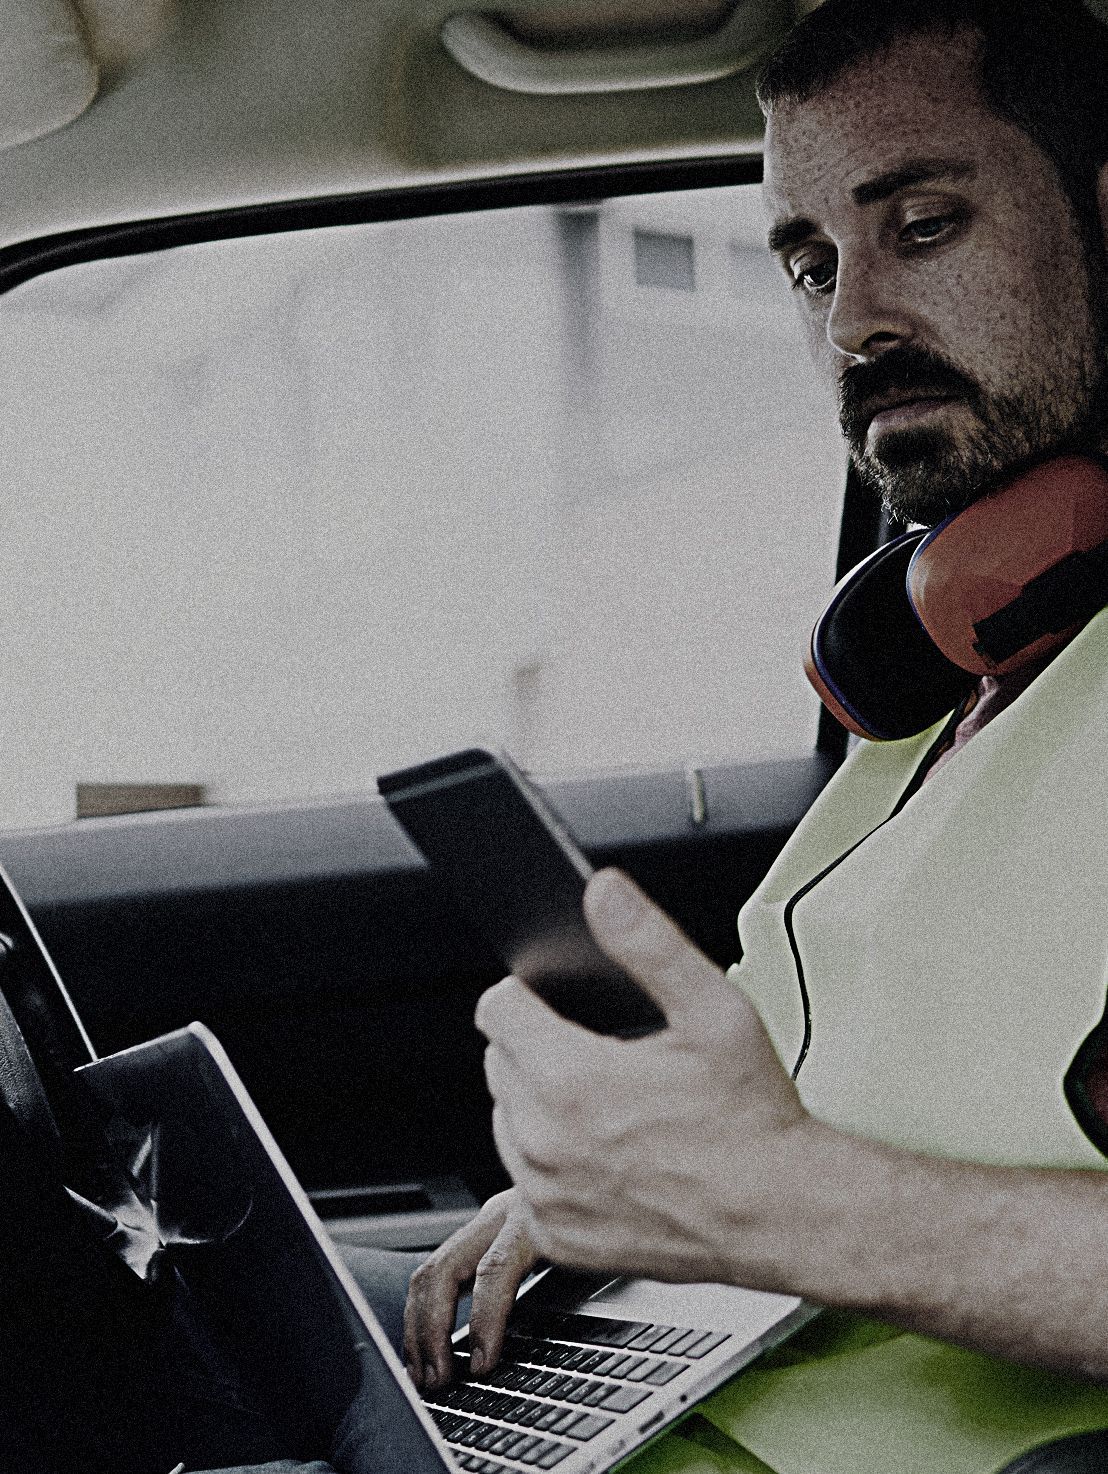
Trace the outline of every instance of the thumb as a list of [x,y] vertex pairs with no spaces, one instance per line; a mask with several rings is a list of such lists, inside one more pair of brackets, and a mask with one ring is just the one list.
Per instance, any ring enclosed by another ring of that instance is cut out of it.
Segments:
[[634,978],[663,1010],[671,1026],[703,1008],[705,990],[715,991],[722,986],[720,971],[683,932],[625,873],[610,867],[592,875],[584,895],[584,914],[595,940],[608,957]]

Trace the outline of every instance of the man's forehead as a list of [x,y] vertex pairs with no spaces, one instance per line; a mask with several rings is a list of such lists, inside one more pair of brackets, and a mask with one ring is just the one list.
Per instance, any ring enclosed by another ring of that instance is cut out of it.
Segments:
[[995,144],[997,132],[1007,130],[980,97],[973,33],[961,33],[962,45],[955,45],[955,37],[917,36],[895,44],[887,51],[853,65],[810,100],[780,103],[771,111],[766,130],[766,203],[772,214],[803,207],[808,200],[830,190],[844,197],[870,177],[903,167],[906,161],[932,157],[968,157]]

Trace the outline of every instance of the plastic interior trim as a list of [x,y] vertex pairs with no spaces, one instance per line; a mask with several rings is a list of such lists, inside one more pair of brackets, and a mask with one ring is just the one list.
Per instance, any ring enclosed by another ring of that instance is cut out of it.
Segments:
[[531,46],[513,36],[492,16],[479,12],[464,12],[449,16],[439,35],[445,49],[460,66],[485,83],[505,90],[536,95],[574,95],[695,85],[722,79],[746,70],[759,57],[771,36],[777,34],[775,7],[755,0],[740,0],[730,15],[708,36],[677,43],[561,49]]

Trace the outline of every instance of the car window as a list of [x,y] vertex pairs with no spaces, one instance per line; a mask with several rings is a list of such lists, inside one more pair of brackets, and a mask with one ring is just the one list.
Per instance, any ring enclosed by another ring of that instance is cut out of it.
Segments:
[[76,784],[177,784],[214,802],[307,799],[368,789],[377,771],[475,741],[507,746],[525,766],[546,773],[783,756],[812,750],[818,707],[801,674],[802,645],[832,571],[844,462],[832,407],[812,380],[785,284],[765,254],[757,188],[748,186],[564,206],[510,209],[226,241],[66,268],[35,279],[2,299],[5,513],[0,590],[7,647],[0,823],[48,822],[73,817]]

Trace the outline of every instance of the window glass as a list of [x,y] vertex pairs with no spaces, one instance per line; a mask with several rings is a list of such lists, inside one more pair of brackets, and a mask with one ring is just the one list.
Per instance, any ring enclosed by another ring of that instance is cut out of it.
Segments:
[[40,277],[2,299],[4,520],[0,573],[7,692],[0,721],[0,824],[72,818],[76,785],[200,785],[209,802],[303,799],[370,789],[375,772],[475,741],[504,745],[539,773],[751,759],[810,751],[818,710],[800,669],[805,638],[831,577],[845,463],[833,412],[807,365],[786,286],[765,254],[758,190],[738,188],[552,208],[514,209],[226,242],[75,267]]

